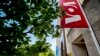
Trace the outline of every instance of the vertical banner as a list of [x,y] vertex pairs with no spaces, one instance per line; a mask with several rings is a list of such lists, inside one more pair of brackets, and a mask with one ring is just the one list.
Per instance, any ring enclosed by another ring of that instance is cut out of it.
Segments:
[[61,27],[66,28],[88,28],[88,25],[85,19],[86,19],[84,13],[84,11],[83,13],[79,3],[78,4],[78,0],[60,0],[60,5],[61,9],[65,11],[66,14],[62,17],[61,22]]

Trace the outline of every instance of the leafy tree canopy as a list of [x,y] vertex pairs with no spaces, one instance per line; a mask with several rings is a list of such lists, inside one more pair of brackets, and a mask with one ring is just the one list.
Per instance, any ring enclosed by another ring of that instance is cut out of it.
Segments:
[[34,34],[34,36],[38,38],[38,39],[42,39],[47,37],[50,34],[54,36],[58,36],[57,28],[55,29],[53,28],[57,27],[52,24],[52,23],[55,18],[56,20],[58,16],[60,16],[59,12],[58,14],[59,10],[58,3],[57,4],[56,0],[0,0],[0,12],[3,12],[3,14],[4,15],[0,14],[0,54],[4,54],[5,53],[11,55],[13,53],[15,53],[15,49],[22,45],[23,44],[28,44],[30,40],[30,39],[31,38],[27,37],[27,33]]
[[54,52],[51,50],[50,45],[48,42],[47,44],[45,40],[40,41],[39,39],[37,42],[36,40],[36,43],[32,45],[21,45],[21,47],[17,48],[15,54],[18,56],[54,56]]

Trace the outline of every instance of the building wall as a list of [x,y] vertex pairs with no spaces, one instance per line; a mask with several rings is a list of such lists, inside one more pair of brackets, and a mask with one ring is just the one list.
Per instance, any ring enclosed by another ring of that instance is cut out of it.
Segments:
[[99,42],[100,44],[100,0],[89,0],[83,7],[85,13],[90,23],[91,24],[94,31],[96,35]]
[[83,35],[85,42],[88,52],[89,56],[100,56],[100,54],[99,54],[95,44],[89,30],[87,30]]
[[[83,7],[86,15],[92,27],[93,30],[96,36],[96,38],[97,38],[98,42],[100,44],[100,22],[99,21],[100,21],[100,14],[99,13],[100,13],[100,0],[90,0]],[[87,45],[89,52],[92,55],[98,56],[98,55],[96,55],[98,52],[97,51],[94,43],[92,38],[90,38],[91,35],[89,34],[89,31],[88,31],[84,34],[84,39],[86,39],[86,43],[89,43]],[[94,53],[90,51],[94,51]],[[93,50],[93,48],[95,49]],[[88,33],[87,32],[88,32]],[[87,35],[88,34],[88,35]],[[88,39],[88,40],[87,39]],[[92,47],[91,47],[92,46]],[[94,47],[93,47],[94,46]],[[97,53],[96,52],[97,52]]]
[[[84,53],[86,53],[85,49],[87,49],[87,51],[88,55],[83,55],[86,56],[100,56],[100,55],[97,49],[93,39],[91,35],[91,31],[90,33],[89,29],[85,29],[84,27],[84,29],[74,28],[75,29],[71,29],[68,33],[67,35],[68,47],[69,49],[71,49],[67,51],[71,52],[70,50],[72,50],[72,51],[73,56],[80,56],[82,52],[82,51],[79,46],[72,44],[76,42],[75,41],[79,40],[77,39],[81,37],[78,36],[82,35],[83,40],[84,38],[84,43],[86,46],[87,47],[82,49],[84,49],[83,52]],[[99,15],[100,11],[100,0],[85,0],[85,2],[83,4],[83,8],[88,20],[89,20],[90,23],[96,36],[99,43],[100,43],[100,13]],[[80,52],[76,54],[75,51],[78,52]]]

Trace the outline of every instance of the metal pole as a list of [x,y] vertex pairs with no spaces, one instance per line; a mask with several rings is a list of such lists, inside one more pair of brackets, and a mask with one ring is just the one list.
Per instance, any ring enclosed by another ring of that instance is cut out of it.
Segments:
[[61,43],[61,56],[64,56],[63,47],[63,40]]
[[64,43],[64,52],[65,56],[68,56],[67,53],[66,41],[65,30],[63,27],[62,31],[63,29],[63,33]]

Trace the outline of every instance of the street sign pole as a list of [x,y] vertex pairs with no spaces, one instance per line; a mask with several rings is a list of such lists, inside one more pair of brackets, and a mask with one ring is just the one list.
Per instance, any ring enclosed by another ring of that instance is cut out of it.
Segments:
[[62,28],[63,32],[63,36],[64,42],[64,55],[67,56],[68,56],[67,53],[67,46],[65,33],[65,28]]

